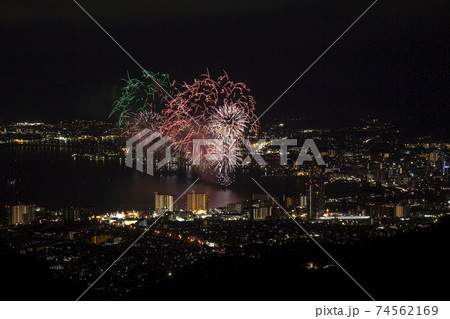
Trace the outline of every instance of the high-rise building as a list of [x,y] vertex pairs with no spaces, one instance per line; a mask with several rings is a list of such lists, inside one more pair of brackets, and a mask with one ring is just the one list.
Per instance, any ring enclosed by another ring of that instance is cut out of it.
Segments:
[[70,222],[79,221],[81,218],[80,209],[75,207],[70,207],[63,210],[62,218],[64,222]]
[[410,215],[410,211],[411,207],[410,205],[405,205],[399,204],[395,206],[395,217],[402,218],[407,217]]
[[307,186],[307,198],[308,196],[307,207],[308,216],[311,220],[320,217],[325,211],[325,194],[323,185],[317,181],[311,180]]
[[252,210],[252,216],[253,220],[264,220],[271,216],[272,214],[272,207],[254,207]]
[[404,206],[400,205],[396,205],[395,208],[395,217],[405,217],[405,211]]
[[429,154],[429,158],[431,162],[437,162],[438,160],[438,153],[436,152],[432,152]]
[[274,197],[272,197],[267,194],[259,194],[255,193],[253,194],[252,195],[252,201],[254,202],[263,203],[265,207],[266,206],[276,206],[276,205],[275,201],[278,200]]
[[448,177],[449,175],[449,165],[446,165],[445,161],[444,164],[442,167],[442,175]]
[[159,194],[155,193],[155,211],[158,212],[162,212],[167,211],[171,212],[174,211],[174,206],[173,208],[174,202],[174,197],[173,195],[163,194]]
[[282,205],[287,209],[292,209],[294,206],[294,198],[291,196],[283,195],[282,198]]
[[34,207],[29,205],[17,205],[9,207],[8,220],[8,224],[10,225],[23,224],[31,224],[35,217],[35,214]]
[[209,201],[208,194],[204,193],[193,193],[195,192],[186,194],[186,210],[189,211],[197,211],[202,210],[207,211],[209,208]]
[[304,195],[300,195],[299,200],[299,204],[300,208],[306,208],[308,205],[308,197]]

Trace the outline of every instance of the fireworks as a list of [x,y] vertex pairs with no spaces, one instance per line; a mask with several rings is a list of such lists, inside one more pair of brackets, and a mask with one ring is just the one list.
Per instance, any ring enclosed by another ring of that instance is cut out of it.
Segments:
[[[209,74],[204,74],[192,84],[184,83],[180,91],[162,112],[165,117],[164,134],[170,136],[175,140],[174,147],[188,156],[192,156],[193,139],[210,139],[219,140],[220,145],[213,145],[200,150],[204,170],[212,170],[224,184],[229,184],[232,174],[239,163],[242,153],[243,139],[249,135],[258,131],[259,127],[258,121],[254,112],[255,108],[255,102],[245,84],[240,82],[236,83],[230,81],[226,73],[216,80],[212,79]],[[208,160],[205,155],[212,153],[216,154],[213,161]]]
[[152,131],[158,131],[161,127],[164,121],[162,116],[159,113],[155,112],[150,103],[148,106],[148,110],[139,110],[137,115],[133,117],[127,116],[128,119],[127,124],[129,128],[127,132],[132,134],[132,135],[137,133],[145,129],[149,129]]
[[223,185],[228,185],[232,183],[233,173],[242,160],[242,142],[245,137],[246,139],[247,128],[254,122],[249,122],[255,119],[248,116],[247,110],[235,104],[227,104],[218,107],[211,115],[209,121],[209,131],[214,138],[220,140],[220,146],[215,148],[220,150],[221,153],[217,160],[213,161],[213,166],[217,174],[218,182]]
[[128,74],[128,79],[124,79],[125,85],[121,90],[121,96],[114,102],[112,111],[110,117],[115,114],[119,114],[119,127],[127,134],[134,134],[145,128],[151,129],[153,131],[158,130],[163,121],[161,114],[162,109],[170,98],[166,93],[173,94],[176,86],[175,82],[170,80],[169,75],[144,71],[141,79],[131,78]]
[[256,115],[254,114],[255,106],[255,102],[249,91],[243,83],[235,83],[229,80],[227,73],[220,77],[216,81],[210,78],[209,74],[203,74],[200,79],[196,79],[193,84],[184,83],[179,93],[174,96],[174,98],[163,112],[165,119],[165,133],[177,140],[178,147],[188,152],[192,149],[191,145],[194,138],[240,138],[246,133],[254,133],[258,131],[259,127]]
[[219,106],[216,110],[211,116],[209,121],[210,129],[214,135],[232,138],[232,139],[241,138],[244,136],[246,128],[250,125],[249,120],[250,120],[247,114],[245,109],[235,104],[226,104],[222,106]]
[[[125,132],[132,133],[139,131],[145,128],[160,132],[164,136],[168,136],[172,138],[174,149],[185,156],[188,160],[193,161],[193,143],[195,139],[207,139],[215,141],[208,146],[199,148],[202,171],[216,175],[219,184],[228,185],[232,183],[235,170],[241,161],[243,149],[243,140],[259,130],[259,125],[257,117],[254,112],[255,108],[255,102],[248,89],[244,83],[231,81],[226,73],[214,81],[207,72],[191,84],[184,83],[180,86],[175,86],[174,82],[170,82],[168,75],[152,74],[165,89],[170,90],[173,99],[168,98],[161,89],[153,84],[149,85],[142,81],[134,79],[126,79],[126,85],[122,90],[122,95],[115,103],[113,113],[120,113],[119,124]],[[163,105],[160,109],[154,107]]]

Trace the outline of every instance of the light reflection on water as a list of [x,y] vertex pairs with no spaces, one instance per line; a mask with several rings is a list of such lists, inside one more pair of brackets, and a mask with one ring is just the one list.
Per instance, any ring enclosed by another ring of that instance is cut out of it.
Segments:
[[[150,176],[130,168],[126,168],[123,160],[115,159],[97,161],[86,159],[72,159],[71,154],[80,152],[80,148],[59,146],[50,147],[46,146],[9,146],[1,145],[0,150],[0,168],[1,190],[0,204],[20,202],[45,206],[54,206],[58,207],[71,205],[83,207],[92,207],[100,209],[137,209],[154,207],[154,192],[173,194],[177,198],[197,177],[191,171],[187,174]],[[242,201],[249,198],[249,192],[236,189],[224,189],[218,186],[200,182],[190,190],[200,193],[208,193],[210,198],[210,207],[220,207],[230,203]],[[178,208],[184,208],[185,202],[183,197],[178,203]],[[16,180],[15,186],[8,185],[8,180]]]

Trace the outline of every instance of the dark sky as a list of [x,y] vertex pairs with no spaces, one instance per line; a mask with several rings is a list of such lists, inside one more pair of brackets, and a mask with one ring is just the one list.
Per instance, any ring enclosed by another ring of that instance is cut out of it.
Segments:
[[[359,0],[235,1],[188,0],[150,1],[90,1],[80,0],[81,4],[148,70],[168,73],[178,81],[191,81],[208,68],[215,77],[225,69],[232,80],[245,82],[252,91],[260,113],[278,97],[373,1]],[[449,55],[448,2],[435,0],[380,0],[266,115],[267,119],[296,116],[332,119],[338,123],[345,122],[346,118],[373,115],[424,131],[448,128]],[[0,120],[57,120],[79,118],[106,119],[127,69],[132,75],[140,75],[139,69],[71,0],[40,1],[24,0],[2,4],[0,15],[0,105],[2,109]]]

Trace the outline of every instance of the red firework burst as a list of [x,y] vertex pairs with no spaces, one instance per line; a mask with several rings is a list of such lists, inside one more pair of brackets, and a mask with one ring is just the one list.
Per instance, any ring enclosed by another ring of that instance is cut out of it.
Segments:
[[[256,133],[259,129],[259,123],[257,117],[254,112],[255,108],[255,99],[250,95],[250,91],[243,82],[234,82],[230,81],[226,73],[214,81],[208,73],[203,75],[192,84],[184,83],[181,90],[167,106],[163,112],[165,119],[164,127],[165,134],[170,136],[177,140],[177,147],[186,152],[190,151],[193,139],[198,138],[239,138],[248,134]],[[219,124],[222,125],[222,131],[217,130]],[[227,133],[237,133],[233,136],[227,136]],[[227,120],[230,126],[226,127]],[[243,132],[238,134],[238,131]]]
[[[215,139],[223,141],[222,155],[208,165],[206,160],[202,161],[203,167],[209,167],[222,177],[218,180],[229,180],[228,175],[233,172],[238,163],[242,151],[243,139],[259,131],[259,124],[258,119],[254,112],[255,108],[255,101],[246,85],[241,82],[233,83],[225,72],[216,80],[212,79],[208,73],[203,75],[192,84],[184,83],[180,91],[168,105],[162,113],[165,120],[161,134],[173,137],[175,149],[184,153],[190,160],[194,139]],[[204,153],[217,152],[213,146],[201,150],[202,158]]]

